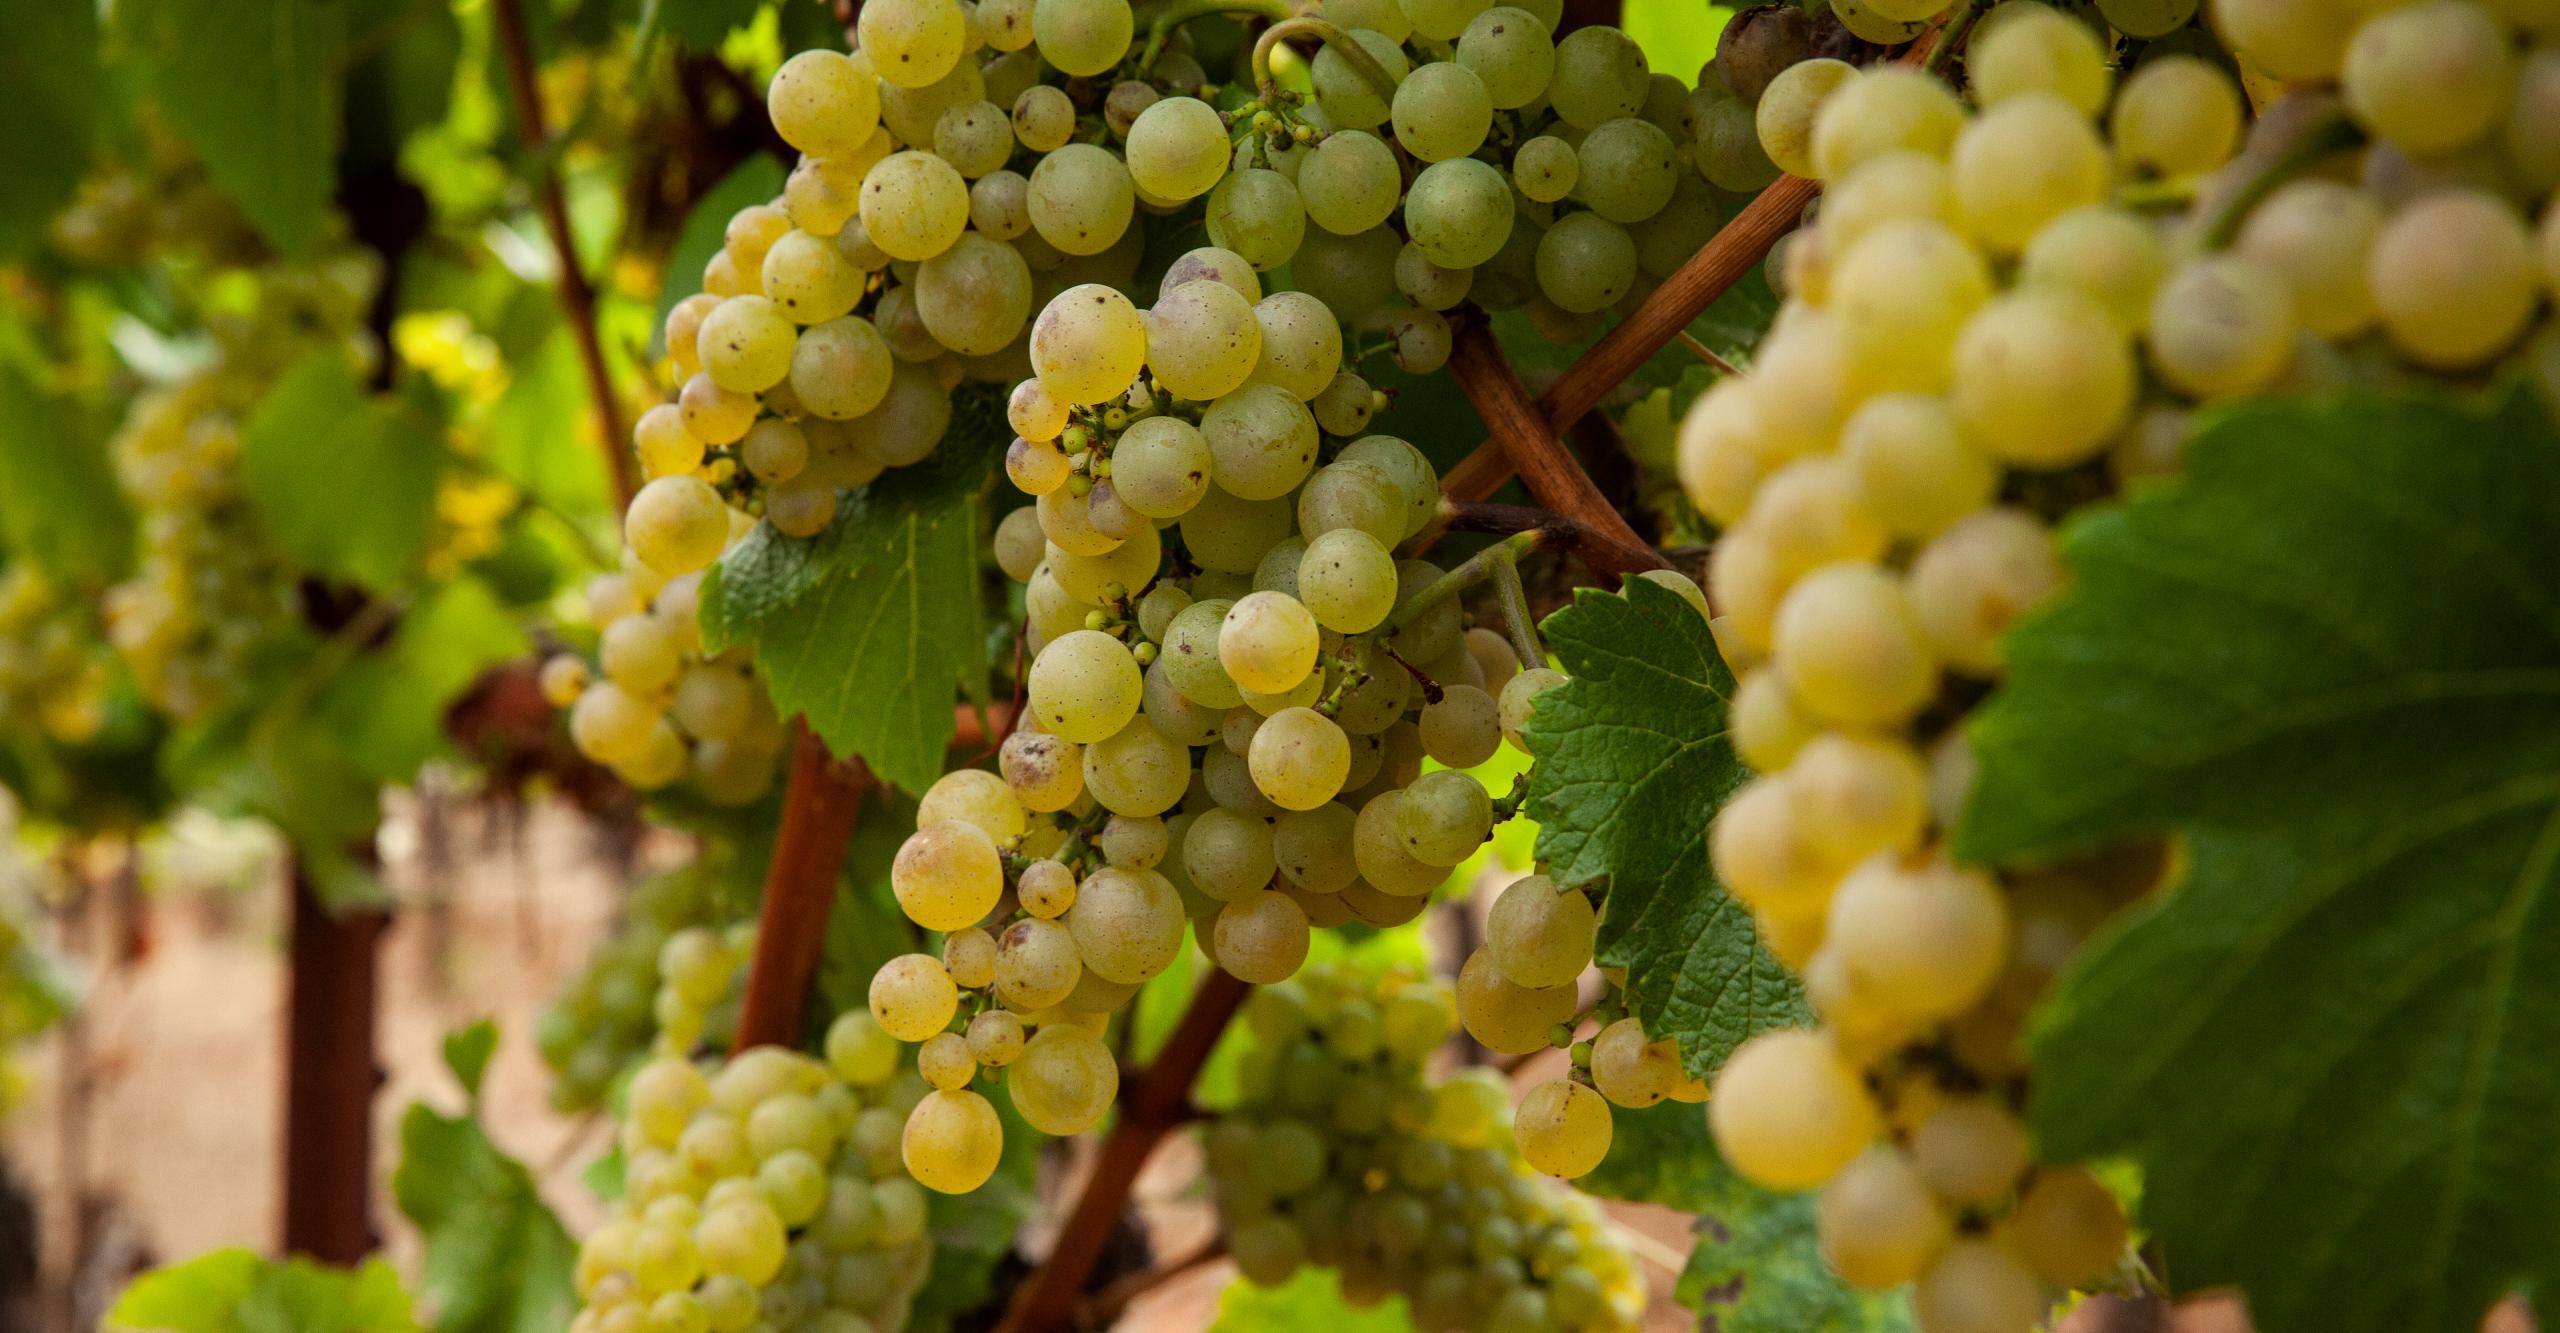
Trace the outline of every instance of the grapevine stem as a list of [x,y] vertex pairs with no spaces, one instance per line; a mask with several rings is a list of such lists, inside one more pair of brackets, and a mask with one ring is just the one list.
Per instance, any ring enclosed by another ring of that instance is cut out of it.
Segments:
[[1397,83],[1369,53],[1340,28],[1318,17],[1298,16],[1274,24],[1263,32],[1252,49],[1251,66],[1259,97],[1268,105],[1276,99],[1279,89],[1269,69],[1271,49],[1285,39],[1303,34],[1316,37],[1355,69],[1384,98],[1393,98]]
[[2228,246],[2247,217],[2274,190],[2329,157],[2363,144],[2365,137],[2361,129],[2341,111],[2333,110],[2302,127],[2288,148],[2212,202],[2199,238],[2205,250],[2218,250]]
[[1742,372],[1730,362],[1684,330],[1675,334],[1673,341],[1699,361],[1725,376],[1738,376]]
[[1195,19],[1217,15],[1232,15],[1262,18],[1276,23],[1288,20],[1293,12],[1283,0],[1171,0],[1156,6],[1141,6],[1135,18],[1149,33],[1138,64],[1139,76],[1143,78],[1153,67],[1170,33],[1176,28]]
[[[1754,269],[1778,238],[1797,227],[1803,208],[1820,189],[1815,182],[1784,176],[1753,199],[1623,321],[1580,356],[1535,403],[1553,432],[1559,434],[1594,408],[1603,397],[1688,326],[1690,321]],[[1483,501],[1513,475],[1517,463],[1499,437],[1486,440],[1443,477],[1443,493],[1457,501]],[[1419,547],[1428,545],[1437,532],[1427,528]]]
[[1544,666],[1545,655],[1516,565],[1510,560],[1497,561],[1492,571],[1492,581],[1506,631],[1523,667]]
[[1562,446],[1558,433],[1565,423],[1539,410],[1484,324],[1471,322],[1457,330],[1448,367],[1536,498],[1545,506],[1571,520],[1582,530],[1581,555],[1594,570],[1615,576],[1666,565],[1658,553],[1643,541]]
[[1986,7],[1986,0],[1964,0],[1953,8],[1937,31],[1922,62],[1925,72],[1942,76]]
[[1117,1219],[1126,1210],[1138,1172],[1162,1138],[1187,1120],[1190,1085],[1251,988],[1220,968],[1200,985],[1177,1025],[1143,1075],[1125,1088],[1120,1116],[1097,1155],[1091,1176],[1061,1227],[1055,1250],[1018,1289],[996,1333],[1048,1333],[1070,1327],[1083,1286],[1111,1240]]
[[529,157],[537,162],[540,209],[558,267],[559,298],[587,379],[601,437],[599,444],[606,456],[620,508],[628,505],[638,486],[635,461],[624,436],[617,397],[598,333],[595,293],[578,258],[556,162],[549,159],[550,146],[534,72],[530,42],[520,0],[493,0],[492,13],[504,60],[517,134]]
[[869,775],[858,761],[837,761],[802,721],[795,721],[793,754],[781,822],[767,874],[754,951],[745,984],[734,1050],[761,1045],[796,1046],[804,1029],[808,994],[820,959],[839,874]]
[[[1411,599],[1396,609],[1375,633],[1382,638],[1401,630],[1439,603],[1451,599],[1483,579],[1496,576],[1496,568],[1511,568],[1520,557],[1541,548],[1551,538],[1548,529],[1533,528],[1513,534],[1491,545],[1419,589]],[[1515,568],[1512,581],[1518,582]]]

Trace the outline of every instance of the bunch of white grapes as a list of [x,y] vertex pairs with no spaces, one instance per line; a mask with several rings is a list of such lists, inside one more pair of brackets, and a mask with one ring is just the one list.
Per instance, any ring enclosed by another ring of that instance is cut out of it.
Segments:
[[665,1329],[725,1333],[893,1333],[907,1326],[911,1303],[932,1263],[926,1196],[900,1165],[900,1131],[909,1109],[931,1095],[913,1069],[901,1069],[899,1045],[858,1011],[841,1016],[828,1032],[824,1061],[777,1047],[751,1047],[709,1072],[680,1054],[663,1053],[640,1068],[630,1082],[619,1141],[626,1160],[624,1194],[581,1246],[573,1275],[582,1306],[570,1333],[660,1333]]
[[103,630],[95,604],[30,562],[23,559],[0,572],[0,711],[12,729],[75,745],[94,738],[106,723],[107,696],[114,683],[114,664],[103,647]]
[[773,784],[789,734],[757,678],[748,644],[706,654],[698,616],[703,570],[667,576],[626,551],[620,569],[590,578],[585,589],[586,607],[598,632],[595,662],[568,652],[547,659],[538,678],[547,699],[568,711],[571,740],[585,757],[607,766],[633,788],[652,791],[686,778],[715,805],[744,805],[761,797]]
[[[1774,76],[1753,108],[1760,145],[1778,168],[1824,182],[1818,217],[1785,250],[1786,302],[1746,376],[1716,384],[1688,413],[1678,447],[1684,489],[1721,531],[1709,571],[1720,641],[1740,672],[1730,734],[1757,777],[1721,811],[1708,833],[1718,879],[1754,911],[1770,949],[1800,971],[1823,1028],[1766,1035],[1739,1048],[1717,1078],[1709,1121],[1735,1168],[1776,1189],[1821,1188],[1821,1240],[1835,1268],[1864,1287],[1913,1283],[1920,1325],[1933,1333],[2010,1333],[2041,1321],[2052,1291],[2097,1280],[2121,1258],[2127,1226],[2114,1196],[2078,1167],[2032,1165],[2016,1109],[2028,1089],[2019,1035],[2030,1007],[2091,928],[2162,874],[2156,854],[2023,874],[1955,863],[1942,845],[1969,781],[1961,710],[2002,672],[2002,634],[2064,582],[2047,514],[2006,496],[2074,493],[2034,479],[2067,471],[2085,496],[2175,470],[2198,404],[2343,383],[2352,361],[2469,379],[2520,368],[2552,384],[2560,350],[2546,314],[2560,274],[2560,8],[2437,0],[2392,8],[2223,0],[2216,18],[2241,61],[2274,78],[2338,82],[2269,106],[2242,147],[2242,93],[2215,63],[2158,44],[2120,71],[2114,35],[2033,3],[2000,6],[1978,24],[1963,53],[1971,106],[1922,70],[1804,59]],[[2187,215],[2160,219],[2115,200],[2121,190],[2194,195]]]
[[1230,1253],[1246,1278],[1259,1284],[1281,1284],[1307,1263],[1335,1268],[1348,1298],[1362,1306],[1400,1291],[1426,1333],[1529,1333],[1634,1329],[1646,1302],[1642,1279],[1595,1204],[1526,1170],[1501,1135],[1509,1088],[1492,1071],[1476,1067],[1434,1084],[1424,1061],[1454,1033],[1456,999],[1446,983],[1393,972],[1374,978],[1346,966],[1310,969],[1295,980],[1260,989],[1248,1000],[1243,1016],[1253,1040],[1240,1067],[1244,1103],[1206,1127],[1204,1145]]
[[[213,353],[169,382],[150,384],[135,396],[109,446],[122,495],[139,516],[140,546],[133,571],[102,598],[109,639],[130,667],[146,698],[181,722],[202,720],[234,702],[256,656],[281,633],[299,632],[303,618],[296,573],[267,540],[240,489],[241,430],[269,388],[306,354],[335,351],[360,373],[383,354],[363,322],[380,270],[369,251],[335,248],[310,262],[264,262],[247,270],[250,306],[206,319]],[[211,266],[191,274],[209,281],[234,270]]]
[[735,987],[753,936],[747,926],[726,923],[717,875],[709,863],[698,862],[634,884],[624,903],[620,921],[537,1015],[536,1048],[555,1076],[552,1103],[567,1111],[596,1105],[631,1061],[652,1049],[687,1055],[700,1046],[725,1047],[736,1019]]

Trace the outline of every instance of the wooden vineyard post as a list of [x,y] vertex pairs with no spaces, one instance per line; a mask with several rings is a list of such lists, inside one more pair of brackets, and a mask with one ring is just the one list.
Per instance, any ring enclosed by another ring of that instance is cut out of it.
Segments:
[[379,945],[390,915],[376,907],[333,912],[322,900],[300,856],[292,857],[289,887],[290,949],[288,978],[282,1248],[328,1264],[353,1265],[376,1248],[371,1216],[373,1099],[383,1079],[374,1050]]

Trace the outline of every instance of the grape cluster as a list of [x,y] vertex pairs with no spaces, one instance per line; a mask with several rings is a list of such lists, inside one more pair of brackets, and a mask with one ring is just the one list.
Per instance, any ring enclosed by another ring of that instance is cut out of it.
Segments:
[[699,862],[642,881],[629,890],[618,927],[595,946],[583,966],[565,982],[536,1019],[536,1048],[555,1075],[553,1102],[564,1111],[596,1105],[631,1061],[647,1050],[683,1055],[704,1044],[725,1048],[735,1021],[734,986],[752,940],[749,926],[731,923],[722,880],[709,862]]
[[624,1194],[581,1246],[574,1274],[582,1307],[571,1333],[656,1333],[660,1330],[707,1330],[711,1333],[894,1333],[906,1326],[913,1297],[931,1268],[925,1194],[900,1166],[900,1127],[910,1108],[932,1096],[914,1070],[899,1068],[900,1047],[859,1011],[842,1016],[828,1031],[825,1061],[775,1047],[752,1047],[709,1074],[680,1054],[663,1053],[639,1069],[630,1083],[620,1142],[626,1161]]
[[[141,548],[132,575],[106,591],[103,604],[109,639],[128,663],[147,699],[182,722],[204,719],[232,702],[256,655],[279,634],[302,624],[296,574],[266,541],[239,488],[240,431],[268,388],[304,355],[331,350],[361,369],[383,355],[363,323],[379,274],[379,263],[366,251],[337,247],[308,262],[263,261],[250,269],[248,308],[207,315],[211,355],[170,382],[152,384],[135,396],[109,445],[121,491],[140,516]],[[169,238],[180,254],[193,254],[179,238]]]
[[[2164,873],[2157,847],[2032,871],[1960,865],[1942,844],[1966,793],[1963,708],[2002,673],[2002,634],[2063,585],[2050,521],[2068,505],[2174,470],[2197,407],[2243,394],[2321,388],[2379,360],[2399,374],[2474,377],[2514,363],[2554,383],[2550,295],[2560,280],[2559,10],[2441,0],[2371,12],[2340,5],[2218,0],[2216,20],[2241,60],[2276,78],[2338,81],[2271,105],[2246,134],[2241,91],[2186,30],[2193,5],[2101,5],[2132,43],[2053,8],[2006,4],[1984,16],[1963,52],[1971,105],[1922,70],[1801,58],[1770,77],[1751,109],[1756,138],[1774,167],[1824,182],[1818,215],[1777,261],[1787,299],[1747,375],[1710,388],[1681,424],[1677,461],[1687,495],[1721,530],[1710,571],[1719,641],[1741,672],[1730,719],[1736,750],[1761,776],[1737,793],[1708,830],[1717,877],[1755,913],[1770,948],[1801,972],[1823,1029],[1766,1034],[1738,1049],[1717,1078],[1709,1118],[1728,1161],[1773,1188],[1821,1188],[1819,1228],[1833,1266],[1865,1287],[1912,1283],[1923,1329],[2002,1333],[2040,1322],[2048,1290],[2096,1280],[2120,1259],[2127,1227],[2115,1197],[2077,1166],[2033,1166],[2016,1110],[2027,1089],[2020,1035],[2028,1010],[2089,931]],[[2113,199],[2124,188],[2195,197],[2185,216],[2157,218]]]
[[107,695],[114,682],[113,661],[102,651],[103,631],[94,605],[29,562],[21,561],[0,572],[0,712],[12,720],[11,726],[29,729],[66,744],[78,744],[94,737],[105,726]]
[[788,734],[755,674],[749,650],[740,645],[718,653],[705,653],[698,616],[703,570],[667,577],[626,551],[620,569],[590,577],[584,592],[588,614],[599,630],[595,663],[573,653],[559,653],[544,662],[538,679],[547,699],[568,711],[571,738],[582,754],[607,766],[634,788],[652,791],[688,777],[704,797],[721,806],[750,804],[771,788]]
[[1231,1255],[1249,1281],[1276,1285],[1310,1262],[1336,1268],[1348,1297],[1362,1305],[1401,1291],[1420,1329],[1518,1333],[1633,1329],[1646,1298],[1640,1277],[1593,1202],[1525,1171],[1500,1136],[1510,1091],[1497,1074],[1478,1067],[1433,1084],[1424,1059],[1454,1032],[1456,997],[1445,983],[1399,974],[1370,978],[1345,967],[1322,967],[1254,993],[1242,1014],[1253,1040],[1240,1067],[1243,1103],[1208,1126],[1203,1140]]

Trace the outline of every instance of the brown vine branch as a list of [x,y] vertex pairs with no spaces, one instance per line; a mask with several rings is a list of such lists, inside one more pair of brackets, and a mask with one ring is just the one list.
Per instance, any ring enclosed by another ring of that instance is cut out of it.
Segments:
[[1634,531],[1559,442],[1560,424],[1532,400],[1485,325],[1471,322],[1457,331],[1448,365],[1463,391],[1493,430],[1511,464],[1542,504],[1581,528],[1580,554],[1598,572],[1620,575],[1667,565]]
[[1215,968],[1197,990],[1177,1026],[1142,1076],[1124,1089],[1119,1118],[1097,1154],[1092,1173],[1061,1228],[1055,1250],[1018,1289],[996,1333],[1047,1333],[1072,1327],[1084,1284],[1109,1243],[1117,1220],[1127,1208],[1137,1174],[1162,1138],[1190,1118],[1189,1090],[1200,1069],[1251,988],[1225,971]]
[[[1796,227],[1804,207],[1819,190],[1813,181],[1783,176],[1761,192],[1633,312],[1578,358],[1535,403],[1551,434],[1560,435],[1659,350],[1685,332],[1688,323],[1759,263],[1779,237]],[[1516,462],[1498,434],[1478,447],[1444,476],[1444,493],[1459,501],[1483,501],[1515,473]]]
[[517,136],[526,153],[540,165],[537,193],[541,216],[555,254],[560,302],[584,369],[601,434],[599,444],[606,457],[619,503],[626,506],[638,487],[635,462],[625,440],[618,402],[598,332],[595,292],[577,256],[558,169],[549,159],[552,147],[545,122],[521,0],[492,0],[493,21],[505,64]]
[[765,881],[754,953],[746,979],[734,1050],[767,1044],[797,1046],[805,1026],[807,1001],[819,962],[842,864],[869,775],[858,760],[837,761],[803,721],[795,721],[793,751],[780,826]]
[[1226,1256],[1228,1251],[1222,1237],[1207,1243],[1179,1260],[1127,1275],[1105,1286],[1080,1304],[1076,1313],[1077,1326],[1087,1328],[1109,1328],[1136,1299]]

